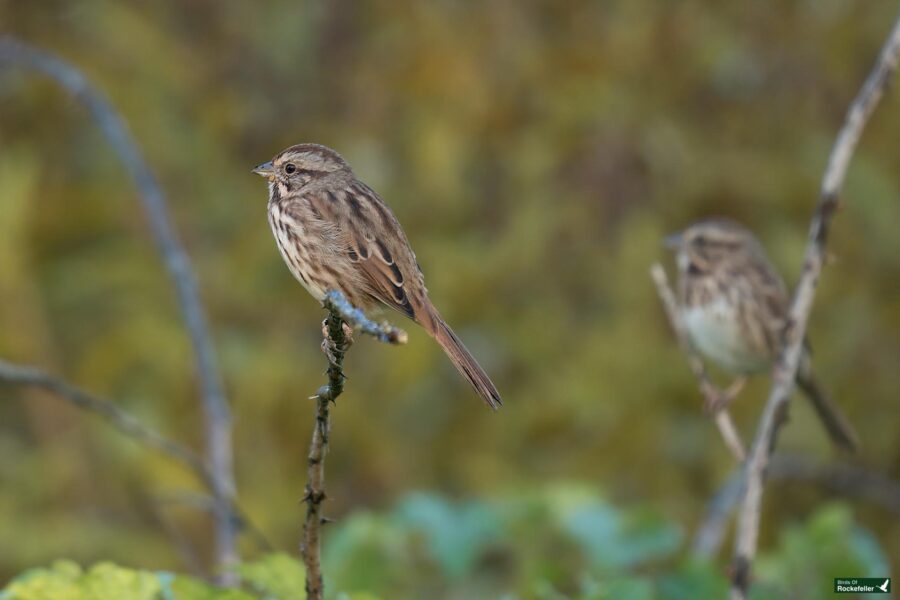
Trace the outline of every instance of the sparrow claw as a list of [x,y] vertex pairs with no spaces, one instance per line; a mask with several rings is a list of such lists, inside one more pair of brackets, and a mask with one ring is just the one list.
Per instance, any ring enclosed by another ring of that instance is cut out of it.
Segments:
[[337,361],[336,356],[337,352],[346,353],[353,344],[353,330],[351,326],[345,322],[342,323],[344,338],[343,342],[339,346],[329,337],[328,318],[322,321],[322,328],[323,340],[321,344],[322,350],[331,365]]
[[322,341],[320,346],[328,361],[330,365],[331,364],[335,363],[336,359],[332,342],[327,337]]
[[727,395],[716,390],[712,393],[706,395],[704,403],[704,411],[708,416],[713,417],[726,408],[730,402],[731,398],[727,397]]
[[345,338],[345,351],[350,348],[354,342],[353,333],[353,329],[347,322],[343,322],[342,325]]
[[730,404],[737,396],[743,388],[747,381],[745,377],[738,377],[729,387],[724,390],[719,390],[711,384],[704,386],[704,395],[705,399],[704,406],[704,411],[710,416],[715,416],[721,411],[727,408]]

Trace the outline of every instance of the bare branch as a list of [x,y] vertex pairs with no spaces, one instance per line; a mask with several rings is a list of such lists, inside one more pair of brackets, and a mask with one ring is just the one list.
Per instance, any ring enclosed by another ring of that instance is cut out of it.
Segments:
[[236,530],[229,515],[228,505],[235,492],[231,438],[231,419],[205,315],[200,302],[198,288],[189,260],[170,222],[166,199],[156,179],[127,129],[125,122],[103,93],[96,88],[72,65],[48,53],[8,36],[0,36],[0,65],[15,66],[45,74],[68,91],[84,105],[135,182],[154,237],[177,293],[178,301],[194,352],[198,377],[200,382],[206,432],[206,450],[210,464],[218,510],[216,514],[216,562],[222,570],[221,581],[228,586],[236,583],[236,576],[228,567],[239,562],[236,544]]
[[[854,464],[819,464],[806,457],[795,455],[772,456],[767,475],[769,480],[788,483],[807,483],[818,487],[832,494],[855,500],[865,501],[893,514],[900,515],[900,482],[892,480],[884,475]],[[694,536],[693,555],[707,559],[717,554],[725,538],[729,517],[742,498],[743,471],[735,471],[713,497],[709,504],[706,515]]]
[[376,323],[368,318],[363,311],[353,306],[340,291],[328,291],[323,303],[326,309],[338,315],[342,320],[350,325],[353,329],[374,337],[383,343],[398,344],[406,344],[408,339],[406,332],[386,322]]
[[769,470],[769,476],[772,480],[809,483],[846,498],[865,501],[893,514],[900,515],[900,482],[890,479],[885,475],[857,465],[849,464],[818,464],[802,456],[794,455],[783,455],[772,458]]
[[751,564],[757,549],[765,471],[775,444],[778,430],[790,398],[802,352],[802,344],[818,281],[826,256],[826,245],[830,225],[836,209],[848,166],[866,124],[882,96],[900,58],[900,18],[898,18],[883,47],[876,65],[848,110],[844,124],[833,147],[823,179],[818,205],[812,219],[802,274],[795,293],[790,312],[784,347],[773,371],[773,383],[746,466],[743,503],[739,514],[733,561],[732,599],[739,600],[746,598],[749,585]]
[[[206,494],[186,491],[155,495],[153,499],[158,505],[183,505],[215,515],[217,509],[214,498]],[[261,551],[268,553],[275,551],[275,547],[265,534],[249,517],[246,512],[235,500],[231,506],[233,520],[237,523],[239,530],[250,538]]]
[[324,592],[321,564],[321,527],[330,520],[322,516],[322,504],[326,498],[324,466],[329,447],[331,427],[330,406],[343,391],[345,376],[343,372],[343,360],[352,342],[350,326],[385,343],[401,344],[406,342],[407,337],[405,332],[387,323],[378,324],[373,322],[359,309],[352,306],[343,294],[337,291],[327,292],[324,304],[329,313],[323,324],[323,337],[322,348],[328,360],[328,383],[321,387],[311,399],[316,400],[316,417],[307,461],[308,467],[308,480],[302,500],[308,505],[300,549],[306,569],[306,592],[308,600],[322,600]]
[[[122,434],[141,444],[150,448],[182,465],[192,472],[208,490],[213,491],[213,477],[206,463],[190,448],[165,436],[144,424],[136,417],[109,400],[97,396],[33,366],[19,365],[0,359],[0,381],[13,385],[36,387],[48,391],[78,408],[98,415]],[[228,514],[235,527],[246,531],[263,550],[270,551],[272,546],[265,536],[249,518],[235,498],[231,497],[228,502]],[[204,494],[193,494],[194,502],[187,503],[215,514],[215,500]],[[197,498],[205,499],[204,503],[197,502]]]
[[[681,348],[687,359],[691,370],[698,381],[700,391],[706,401],[707,407],[717,404],[723,392],[718,391],[708,378],[703,362],[694,350],[690,342],[681,318],[681,312],[676,298],[669,285],[665,270],[660,264],[656,263],[651,268],[651,274],[671,325],[675,333]],[[723,408],[714,412],[714,420],[726,445],[739,463],[744,461],[746,454],[744,445],[727,409]]]
[[176,461],[189,469],[203,482],[209,482],[210,476],[207,467],[200,457],[187,447],[180,443],[170,439],[143,424],[141,421],[112,402],[94,395],[70,384],[35,367],[18,365],[0,359],[0,380],[11,384],[36,387],[44,389],[82,409],[99,415],[122,434],[139,442]]
[[328,358],[328,383],[320,388],[314,398],[316,402],[316,417],[307,461],[308,465],[308,478],[303,500],[308,505],[303,533],[303,538],[300,548],[306,569],[306,595],[311,600],[321,600],[324,596],[323,578],[321,570],[321,527],[323,523],[322,504],[326,498],[324,466],[329,447],[331,426],[330,419],[330,405],[343,392],[344,375],[342,370],[343,360],[350,343],[344,331],[344,323],[337,310],[332,308],[323,326],[324,336],[322,347]]
[[738,469],[714,495],[707,505],[706,515],[695,533],[692,548],[693,555],[702,559],[709,559],[718,553],[724,540],[732,512],[740,501],[743,481],[742,469]]

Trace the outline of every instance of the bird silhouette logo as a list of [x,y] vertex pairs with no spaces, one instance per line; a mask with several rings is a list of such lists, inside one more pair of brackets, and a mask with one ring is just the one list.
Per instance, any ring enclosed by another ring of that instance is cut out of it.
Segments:
[[890,579],[886,579],[882,585],[878,586],[877,587],[883,592],[887,593],[889,590],[890,583]]

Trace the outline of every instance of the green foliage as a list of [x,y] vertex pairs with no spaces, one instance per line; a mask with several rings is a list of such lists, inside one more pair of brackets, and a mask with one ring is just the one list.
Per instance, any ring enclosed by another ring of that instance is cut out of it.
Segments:
[[161,596],[163,588],[159,577],[152,573],[123,568],[109,563],[100,563],[86,571],[71,561],[57,561],[51,567],[30,570],[17,578],[4,590],[2,598],[7,600],[112,600],[120,598],[131,600],[155,600]]
[[[429,494],[415,493],[384,514],[355,513],[328,533],[324,566],[330,597],[336,600],[376,600],[380,598],[587,600],[690,600],[725,597],[728,584],[722,566],[681,558],[680,528],[646,508],[617,509],[586,488],[565,486],[481,502],[455,502]],[[305,598],[303,566],[287,554],[272,554],[239,566],[243,590],[218,590],[193,578],[169,573],[131,570],[103,562],[85,571],[71,561],[59,561],[45,569],[33,569],[15,578],[0,595],[0,600],[298,600]],[[847,505],[835,504],[819,510],[804,523],[791,526],[774,549],[761,555],[755,571],[753,598],[771,600],[832,598],[831,579],[836,576],[879,576],[888,573],[888,560],[870,533],[856,524]]]
[[502,531],[502,522],[486,503],[472,501],[456,505],[436,496],[424,494],[416,494],[405,501],[396,511],[395,518],[397,526],[406,531],[421,532],[431,557],[450,578],[459,579],[465,576],[474,566],[481,551],[499,538]]
[[665,557],[672,554],[681,544],[682,537],[680,528],[663,520],[657,515],[642,512],[638,512],[625,516],[602,504],[597,503],[581,508],[568,516],[565,522],[566,529],[585,549],[593,564],[611,571],[639,566],[643,562]]
[[754,598],[760,600],[775,597],[790,597],[799,590],[807,590],[809,594],[815,593],[824,598],[833,595],[832,579],[836,577],[882,577],[891,571],[888,559],[875,540],[871,532],[861,528],[854,522],[851,510],[845,505],[835,504],[821,509],[804,525],[792,525],[783,534],[778,550],[760,560],[757,566],[757,573],[762,583],[755,592]]
[[15,578],[0,594],[1,600],[301,600],[305,599],[303,568],[298,562],[283,554],[273,554],[262,558],[258,561],[241,565],[239,569],[246,590],[221,590],[195,578],[164,572],[152,572],[127,568],[107,563],[100,563],[85,571],[72,561],[58,561],[48,568],[32,569]]
[[[184,576],[173,576],[169,573],[157,573],[160,580],[168,584],[162,588],[162,592],[159,600],[282,600],[279,598],[263,597],[246,590],[222,590],[195,578]],[[293,600],[294,596],[285,596],[283,600]],[[299,590],[301,598],[303,594],[302,586]],[[124,597],[122,600],[131,600]]]
[[243,582],[264,598],[271,598],[279,600],[304,600],[307,595],[303,592],[305,583],[305,571],[302,565],[293,558],[285,554],[272,554],[254,562],[241,565],[238,570]]
[[353,515],[335,531],[327,546],[326,569],[338,582],[347,574],[360,587],[387,597],[404,590],[402,597],[481,598],[500,597],[511,590],[525,598],[587,587],[592,577],[601,582],[593,586],[599,599],[610,593],[637,594],[649,584],[630,579],[617,582],[625,572],[659,568],[681,548],[681,529],[649,509],[637,508],[625,511],[616,508],[585,486],[562,485],[486,501],[452,501],[430,494],[414,493],[386,515]]

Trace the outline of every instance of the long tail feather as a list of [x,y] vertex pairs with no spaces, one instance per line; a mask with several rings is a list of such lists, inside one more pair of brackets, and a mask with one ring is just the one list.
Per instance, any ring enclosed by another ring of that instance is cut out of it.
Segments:
[[821,387],[813,375],[810,369],[802,366],[800,372],[798,372],[796,382],[798,386],[805,394],[812,404],[833,441],[839,446],[848,451],[855,452],[859,446],[859,442],[857,434],[846,418]]
[[460,373],[491,408],[495,410],[501,406],[502,402],[498,391],[486,373],[449,326],[439,315],[435,315],[436,328],[432,331],[430,327],[425,328],[435,339],[445,352],[448,357]]

